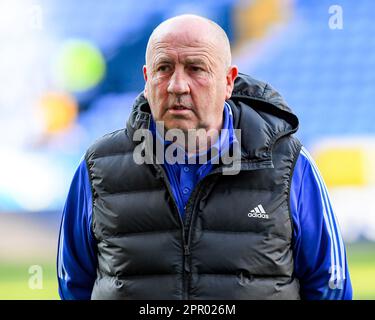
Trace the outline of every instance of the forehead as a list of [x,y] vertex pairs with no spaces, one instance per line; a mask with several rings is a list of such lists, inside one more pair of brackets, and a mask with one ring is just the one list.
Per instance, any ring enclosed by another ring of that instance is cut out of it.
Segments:
[[162,57],[177,58],[186,58],[192,56],[197,58],[201,57],[202,59],[215,60],[218,50],[217,45],[211,40],[208,37],[200,35],[196,33],[182,32],[178,33],[174,32],[160,35],[153,40],[150,46],[149,57],[154,62]]

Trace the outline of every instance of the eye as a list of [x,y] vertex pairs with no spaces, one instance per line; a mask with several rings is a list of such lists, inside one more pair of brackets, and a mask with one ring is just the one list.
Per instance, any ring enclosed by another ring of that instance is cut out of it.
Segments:
[[157,71],[160,72],[168,72],[170,70],[170,66],[168,65],[161,65],[157,67]]
[[200,72],[205,70],[202,68],[203,67],[193,65],[191,67],[190,65],[190,70],[193,72]]

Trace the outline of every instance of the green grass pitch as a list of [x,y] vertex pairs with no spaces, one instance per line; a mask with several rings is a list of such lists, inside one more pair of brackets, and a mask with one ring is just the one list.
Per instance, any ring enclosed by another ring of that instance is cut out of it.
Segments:
[[[15,299],[50,300],[59,299],[57,291],[57,283],[55,263],[54,258],[53,261],[48,261],[44,263],[39,263],[34,261],[15,263],[0,263],[0,299]],[[375,243],[359,243],[347,245],[347,254],[354,294],[354,299],[368,299],[375,300]],[[32,275],[28,272],[31,265],[41,265],[43,272],[43,286],[39,289],[31,289],[29,286],[29,280]]]

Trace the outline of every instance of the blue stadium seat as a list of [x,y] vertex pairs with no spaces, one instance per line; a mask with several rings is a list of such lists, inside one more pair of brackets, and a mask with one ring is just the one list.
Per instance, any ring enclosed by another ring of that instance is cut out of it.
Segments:
[[324,0],[316,2],[297,1],[295,14],[300,22],[292,39],[288,34],[282,44],[282,48],[277,48],[277,52],[265,63],[261,62],[251,69],[243,70],[270,83],[279,90],[300,118],[301,124],[299,135],[307,144],[312,143],[323,136],[332,135],[375,133],[375,109],[373,103],[375,99],[375,44],[374,29],[371,14],[375,9],[375,3],[369,0],[359,2],[347,1],[340,1],[343,11],[343,30],[331,30],[328,25],[329,14],[327,9],[333,4],[329,1]]

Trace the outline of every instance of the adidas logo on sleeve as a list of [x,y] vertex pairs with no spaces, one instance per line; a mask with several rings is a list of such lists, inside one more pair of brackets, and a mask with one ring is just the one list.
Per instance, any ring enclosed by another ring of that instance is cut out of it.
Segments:
[[269,217],[268,215],[261,204],[260,204],[257,206],[248,213],[248,217],[253,218],[269,219]]

